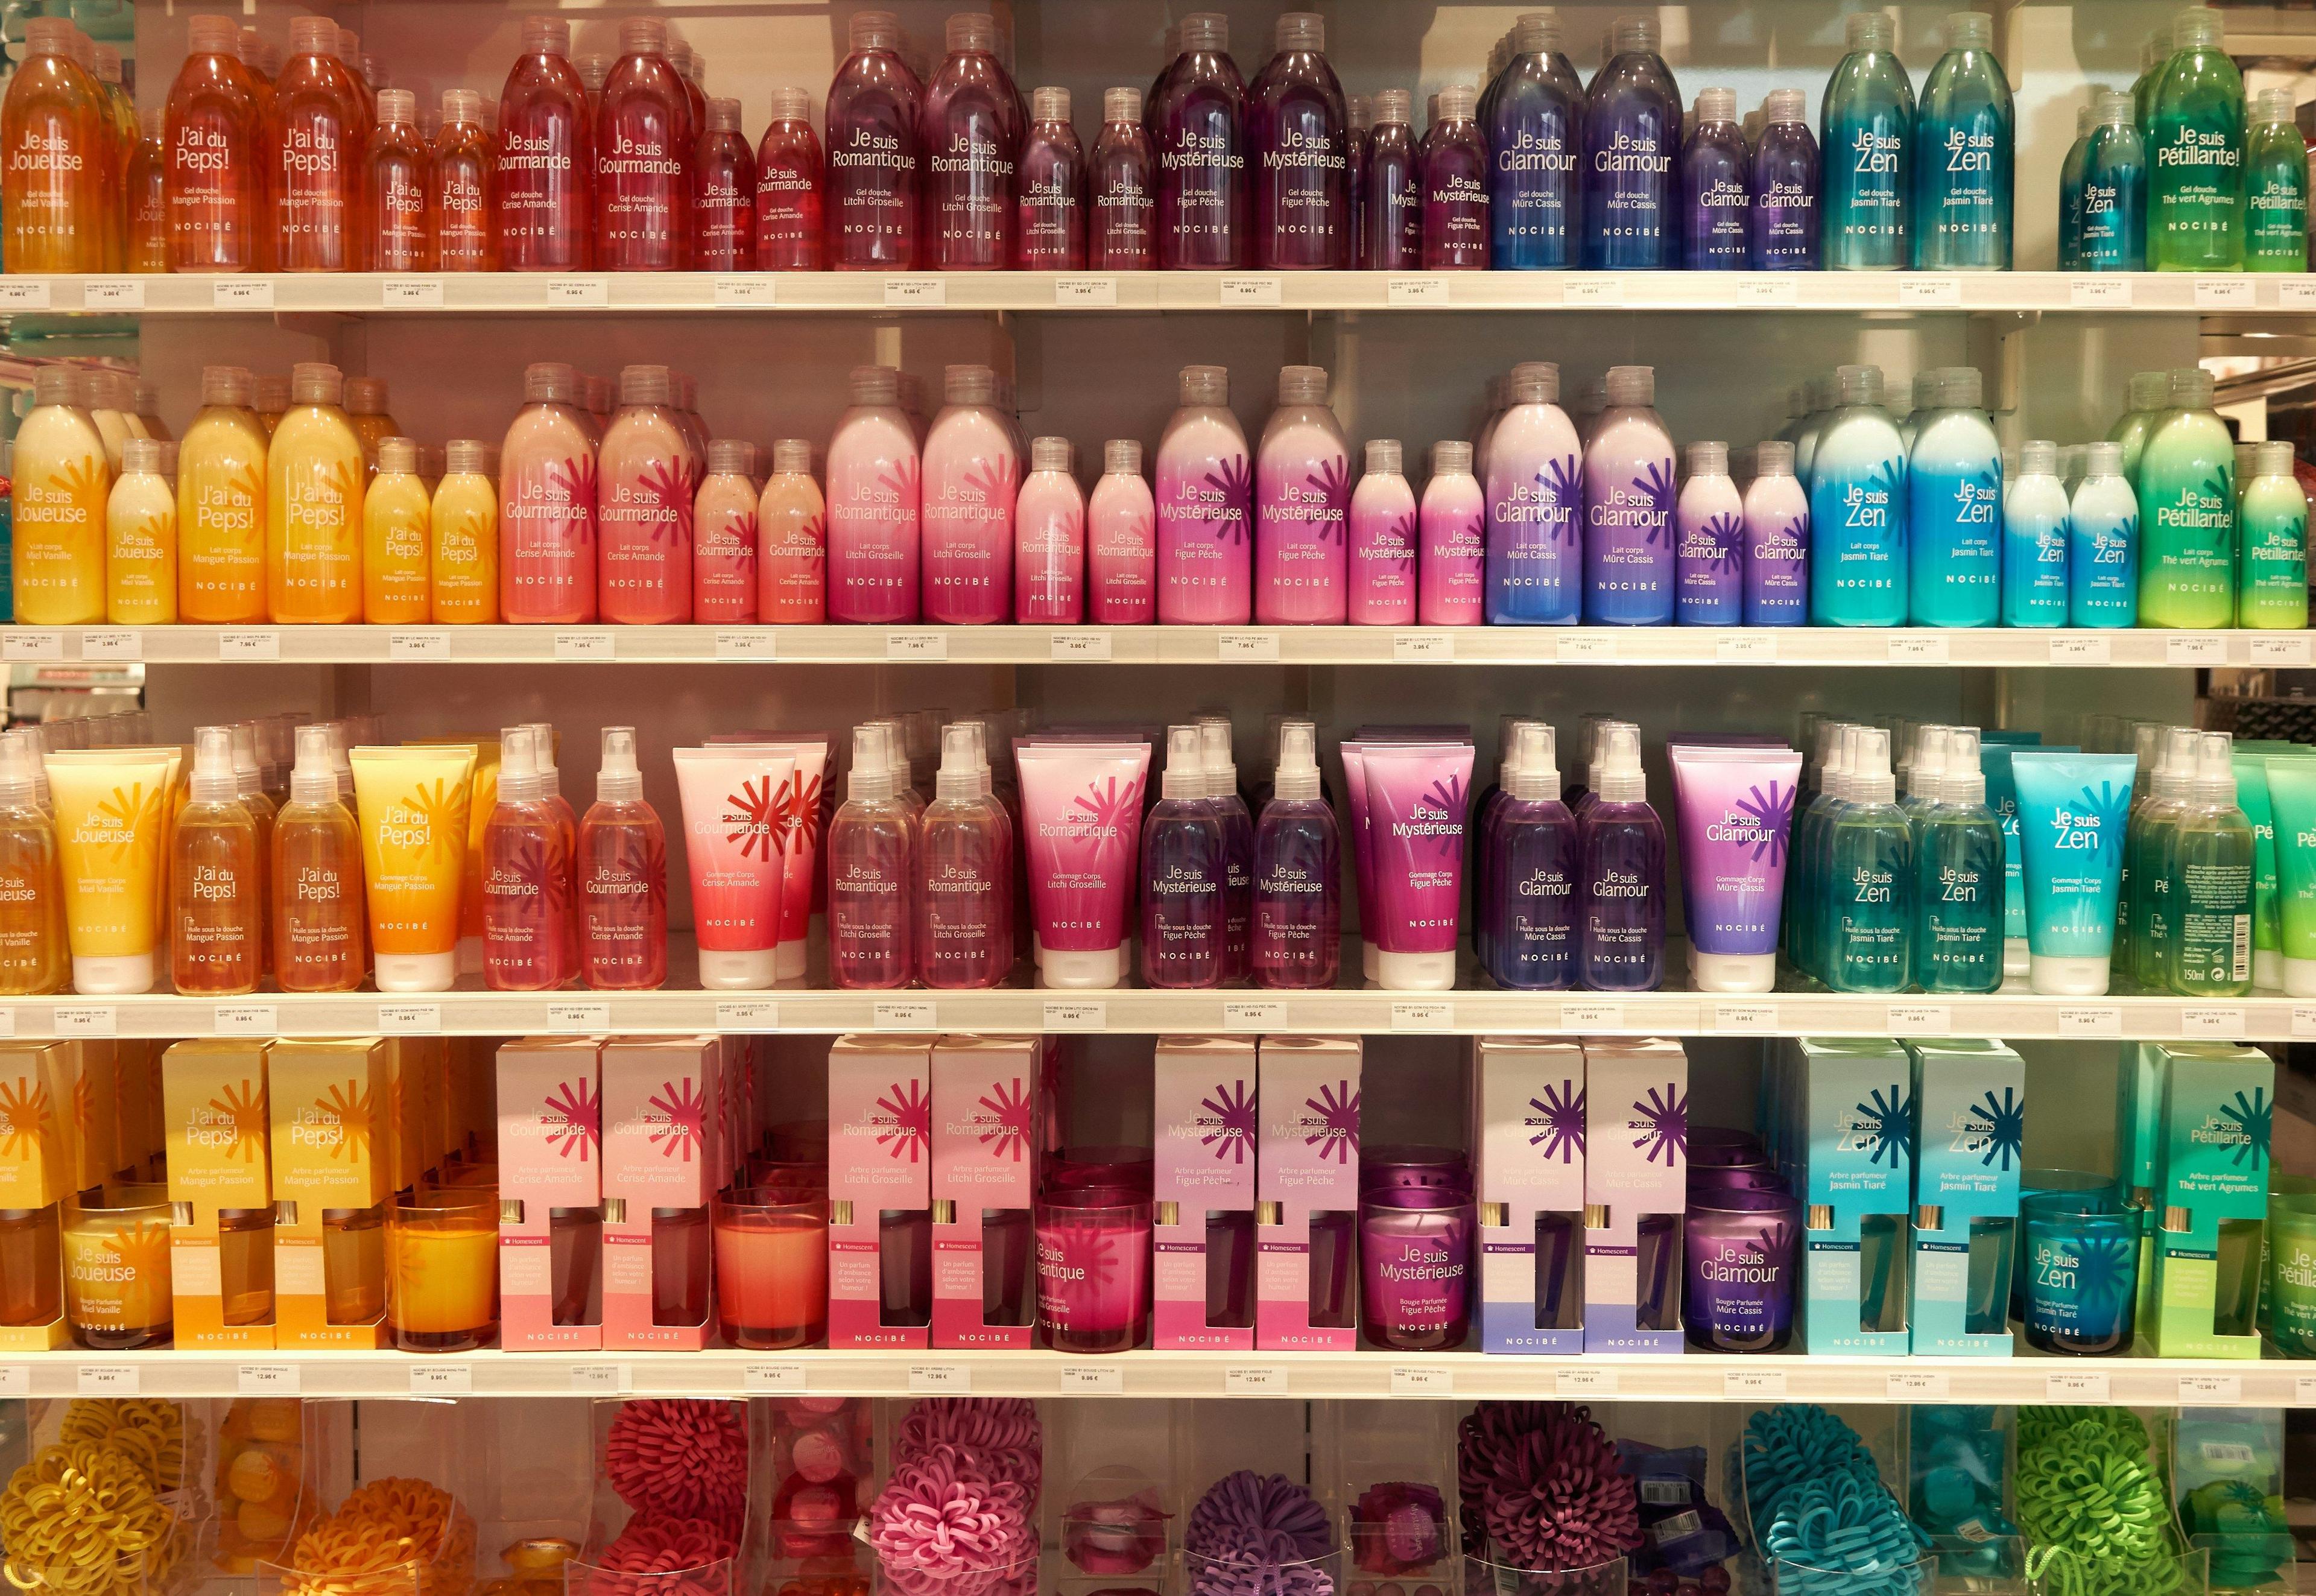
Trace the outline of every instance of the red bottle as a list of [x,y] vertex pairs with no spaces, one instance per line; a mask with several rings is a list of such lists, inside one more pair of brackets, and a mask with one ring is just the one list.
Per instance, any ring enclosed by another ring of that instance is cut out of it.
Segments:
[[824,215],[828,264],[835,270],[906,271],[919,264],[920,83],[901,55],[902,36],[898,20],[887,11],[854,13],[848,24],[850,52],[830,85],[823,121],[827,156]]
[[495,230],[493,225],[495,156],[493,141],[482,124],[482,96],[475,90],[450,90],[442,98],[443,125],[432,152],[428,195],[440,269],[446,272],[482,272],[495,269]]
[[384,272],[432,271],[437,262],[428,198],[431,156],[416,125],[414,92],[387,89],[379,95],[379,121],[363,159],[365,203],[362,243],[364,256],[373,270]]
[[695,269],[702,271],[748,271],[755,268],[754,159],[741,129],[741,104],[735,98],[708,101],[706,130],[699,141],[693,162],[693,232],[695,243]]
[[164,269],[191,272],[243,272],[256,269],[265,160],[265,112],[255,82],[239,59],[238,29],[230,17],[204,13],[189,19],[190,51],[169,91],[164,139],[169,265]]
[[596,126],[596,245],[599,266],[612,271],[673,271],[689,269],[692,254],[690,233],[690,156],[696,136],[685,85],[666,54],[666,27],[655,18],[629,18],[620,25],[622,54],[604,85]]
[[291,19],[291,52],[276,81],[272,193],[276,270],[288,272],[362,270],[360,224],[363,196],[362,161],[371,126],[368,102],[358,81],[338,56],[338,26],[327,17],[303,16]]
[[823,268],[821,189],[824,169],[820,145],[810,122],[809,92],[790,86],[771,91],[771,121],[756,153],[755,260],[759,271],[816,271]]
[[497,235],[500,269],[515,272],[583,271],[592,263],[593,210],[592,116],[583,82],[569,59],[570,25],[558,17],[531,16],[523,19],[523,49],[503,89],[499,115]]

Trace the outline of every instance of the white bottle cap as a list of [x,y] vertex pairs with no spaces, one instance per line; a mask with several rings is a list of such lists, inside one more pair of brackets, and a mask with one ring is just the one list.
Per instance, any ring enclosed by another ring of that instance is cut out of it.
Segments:
[[2026,476],[2050,476],[2055,474],[2058,459],[2058,444],[2053,440],[2029,440],[2023,442],[2020,449],[2021,473]]
[[1536,801],[1557,797],[1560,786],[1554,728],[1546,722],[1522,719],[1514,723],[1505,764],[1507,772],[1501,786],[1510,797],[1522,801]]
[[379,991],[387,993],[417,993],[448,991],[455,983],[459,955],[454,951],[433,954],[395,954],[381,952],[375,954],[375,980]]
[[766,990],[779,980],[778,947],[743,950],[699,950],[698,958],[699,978],[703,990]]
[[2226,732],[2204,732],[2198,738],[2193,796],[2199,805],[2232,807],[2237,803],[2238,787],[2232,765],[2232,736]]
[[1938,796],[1938,783],[1946,774],[1950,728],[1941,725],[1927,725],[1917,728],[1912,756],[1908,762],[1909,793],[1916,798],[1933,798]]
[[1044,949],[1039,965],[1043,984],[1049,988],[1085,990],[1114,988],[1120,985],[1125,973],[1125,950],[1122,945],[1105,950],[1074,950]]
[[1703,993],[1756,993],[1774,991],[1777,974],[1776,954],[1712,954],[1692,948],[1690,959],[1694,989]]

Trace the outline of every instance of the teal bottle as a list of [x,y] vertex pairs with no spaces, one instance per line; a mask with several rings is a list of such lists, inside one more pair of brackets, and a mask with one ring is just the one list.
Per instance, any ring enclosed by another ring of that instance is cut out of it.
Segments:
[[1918,852],[1927,816],[1937,803],[1944,777],[1952,729],[1945,726],[1915,723],[1907,729],[1908,751],[1899,762],[1902,794],[1898,803],[1907,816]]
[[2294,446],[2286,440],[2257,444],[2253,474],[2241,497],[2236,624],[2246,629],[2296,630],[2307,628],[2310,611],[2307,573],[2308,501],[2294,472]]
[[1909,195],[1915,104],[1911,81],[1894,52],[1894,23],[1879,11],[1851,13],[1846,21],[1847,55],[1836,67],[1825,92],[1821,118],[1822,260],[1827,270],[1897,270],[1909,263]]
[[2088,272],[2135,272],[2146,269],[2147,169],[2144,142],[2132,120],[2130,96],[2112,90],[2099,93],[2083,172],[2079,269]]
[[2241,76],[2222,46],[2224,30],[2220,12],[2195,6],[2175,18],[2172,52],[2156,85],[2147,130],[2150,180],[2149,267],[2159,272],[2234,272],[2243,268],[2243,178],[2245,96]]
[[2052,441],[2034,440],[2021,444],[2021,473],[2010,486],[2004,503],[2001,584],[2001,625],[2010,628],[2060,628],[2067,624],[2070,501],[2065,484],[2056,473],[2058,445]]
[[1896,993],[1909,985],[1917,892],[1911,834],[1903,810],[1896,804],[1888,733],[1878,727],[1857,731],[1847,805],[1832,821],[1828,843],[1826,985],[1834,992]]
[[2310,183],[2307,144],[2294,122],[2292,91],[2268,90],[2257,96],[2247,137],[2244,169],[2246,270],[2265,272],[2302,272],[2307,271]]
[[2133,373],[2127,386],[2125,410],[2110,431],[2107,440],[2120,445],[2122,475],[2136,488],[2140,464],[2152,422],[2167,405],[2169,385],[2169,371],[2154,370]]
[[1974,368],[1946,368],[1935,372],[1933,408],[1919,419],[1907,471],[1906,540],[1910,570],[1906,617],[1912,625],[1946,628],[1991,627],[1998,622],[2004,492],[2000,442],[1982,408],[1982,375]]
[[1925,813],[1916,843],[1917,898],[1921,918],[1914,941],[1915,982],[1926,993],[1989,993],[2001,985],[2006,904],[2003,834],[2000,822],[1986,804],[1978,733],[1975,727],[1948,728],[1948,757],[1937,803]]
[[1907,610],[1907,462],[1898,431],[1883,407],[1883,374],[1877,366],[1843,366],[1837,377],[1837,406],[1819,437],[1809,481],[1811,513],[1811,619],[1814,625],[1894,627],[1903,623]]
[[1829,815],[1837,807],[1847,748],[1844,725],[1826,719],[1818,726],[1816,789],[1795,818],[1789,851],[1789,877],[1782,907],[1784,941],[1787,958],[1795,970],[1814,979],[1820,899],[1818,887],[1821,867],[1819,850]]
[[2078,110],[2076,137],[2062,162],[2060,182],[2060,215],[2058,264],[2061,271],[2079,270],[2081,259],[2082,207],[2083,189],[2090,135],[2094,122],[2093,109],[2087,105]]
[[1947,48],[1924,81],[1912,143],[1913,182],[1911,217],[1911,257],[1914,269],[1946,272],[2009,270],[2012,261],[2012,202],[2015,162],[2013,96],[2001,66],[1992,52],[1994,18],[1987,13],[1955,13],[1946,18]]

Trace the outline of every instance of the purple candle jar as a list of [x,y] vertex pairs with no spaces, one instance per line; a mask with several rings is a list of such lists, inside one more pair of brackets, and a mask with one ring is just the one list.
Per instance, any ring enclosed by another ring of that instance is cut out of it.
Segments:
[[1469,1155],[1460,1149],[1414,1144],[1384,1144],[1360,1148],[1358,1188],[1362,1197],[1380,1190],[1435,1188],[1453,1190],[1468,1199],[1473,1191],[1473,1181]]
[[1759,1138],[1750,1132],[1719,1127],[1692,1127],[1689,1133],[1688,1164],[1691,1171],[1708,1168],[1767,1168],[1768,1161]]
[[1046,1346],[1074,1355],[1127,1351],[1140,1345],[1148,1333],[1152,1295],[1153,1205],[1146,1192],[1118,1187],[1048,1191],[1035,1206],[1038,1323]]
[[1727,1190],[1790,1192],[1790,1183],[1786,1176],[1769,1168],[1736,1166],[1701,1168],[1692,1164],[1688,1172],[1687,1188],[1693,1200],[1699,1192],[1719,1192]]
[[1686,1279],[1681,1315],[1688,1342],[1702,1351],[1726,1352],[1774,1352],[1786,1347],[1792,1334],[1796,1246],[1802,1226],[1802,1205],[1790,1192],[1726,1190],[1692,1192],[1686,1217]]
[[1362,1332],[1370,1342],[1396,1351],[1445,1351],[1462,1345],[1468,1333],[1474,1208],[1467,1192],[1442,1187],[1393,1187],[1363,1192],[1358,1214]]

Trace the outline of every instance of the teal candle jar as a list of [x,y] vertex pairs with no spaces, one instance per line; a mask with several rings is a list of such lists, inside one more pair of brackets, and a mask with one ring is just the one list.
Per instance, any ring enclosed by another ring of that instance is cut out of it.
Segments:
[[[2049,1191],[2077,1193],[2115,1190],[2114,1177],[2089,1172],[2054,1168],[2022,1170],[2020,1180],[2020,1198],[2022,1208],[2026,1200],[2040,1193]],[[2025,1320],[2029,1255],[2022,1239],[2013,1251],[2014,1264],[2008,1311],[2011,1318]]]
[[2077,1355],[2110,1355],[2127,1351],[2132,1346],[2142,1225],[2138,1211],[2124,1207],[2111,1188],[2103,1191],[2040,1192],[2022,1201],[2028,1275],[2024,1330],[2029,1344],[2044,1351]]
[[2269,1333],[2277,1349],[2291,1358],[2316,1358],[2316,1192],[2276,1192],[2269,1197],[2266,1297]]

